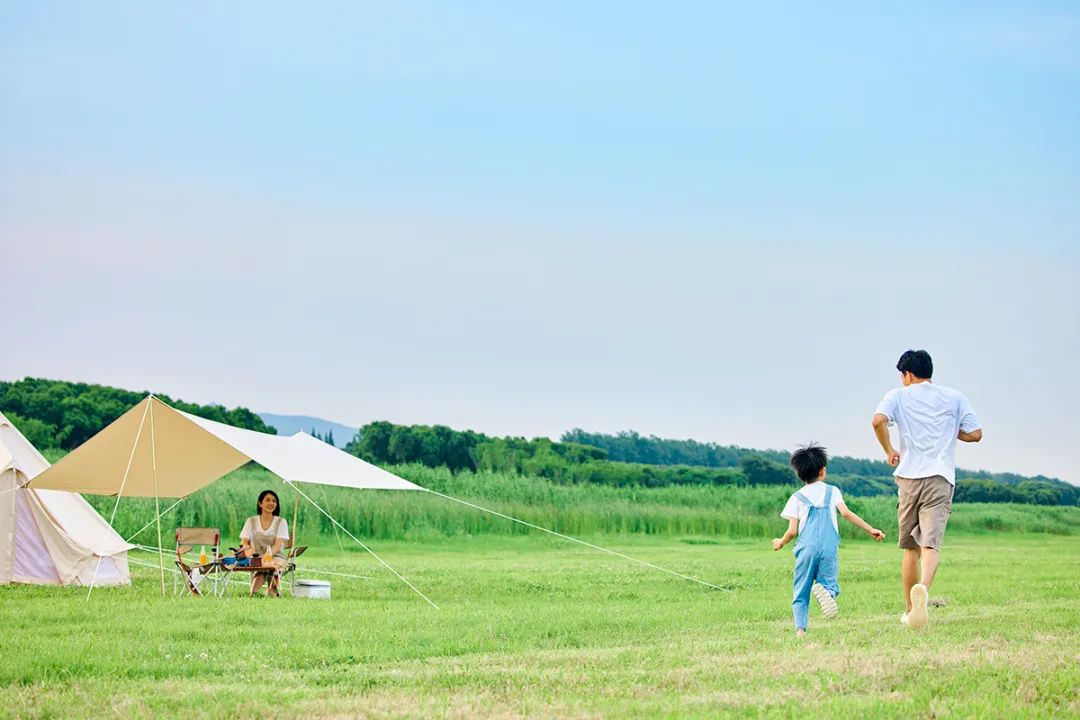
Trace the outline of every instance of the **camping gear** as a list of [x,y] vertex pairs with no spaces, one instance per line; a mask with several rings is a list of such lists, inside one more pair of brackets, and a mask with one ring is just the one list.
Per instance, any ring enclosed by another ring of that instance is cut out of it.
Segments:
[[125,585],[131,583],[126,552],[134,547],[123,540],[80,494],[72,492],[24,487],[29,481],[48,469],[50,464],[4,415],[0,412],[0,584],[16,583],[70,585]]
[[298,482],[333,485],[361,489],[423,490],[423,488],[305,434],[279,436],[242,429],[182,412],[150,395],[33,480],[32,487],[74,491],[121,497],[185,497],[252,460],[258,463],[291,485]]
[[[174,409],[151,394],[57,463],[33,479],[33,488],[65,490],[116,496],[114,515],[123,496],[155,497],[184,497],[250,461],[257,462],[283,481],[434,609],[438,606],[300,488],[301,482],[359,489],[390,489],[423,491],[505,519],[710,588],[728,591],[729,589],[581,540],[410,482],[301,432],[285,437],[243,429],[202,418]],[[162,589],[164,594],[164,566],[160,566]],[[160,511],[154,521],[160,527]]]
[[[185,589],[193,595],[201,595],[205,592],[198,587],[206,575],[214,574],[212,593],[216,595],[224,591],[224,586],[219,587],[220,568],[218,548],[221,534],[218,528],[176,528],[175,533],[175,547],[176,557],[175,564],[180,572],[179,576],[174,576],[174,593],[179,592],[177,579],[183,578]],[[197,544],[210,545],[213,561],[208,558],[204,548],[200,548],[200,556],[196,565],[183,557]]]
[[[294,589],[295,574],[296,568],[296,564],[295,560],[309,548],[305,545],[289,548],[286,568],[282,572],[282,578],[289,576],[290,591]],[[290,539],[289,544],[293,541]]]
[[297,598],[320,599],[331,599],[331,583],[327,581],[308,579],[298,579],[295,584],[292,595]]

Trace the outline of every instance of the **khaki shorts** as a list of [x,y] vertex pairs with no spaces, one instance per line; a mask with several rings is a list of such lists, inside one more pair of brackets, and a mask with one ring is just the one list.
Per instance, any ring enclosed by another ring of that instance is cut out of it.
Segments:
[[954,488],[943,476],[937,475],[923,478],[895,478],[899,489],[898,515],[899,531],[899,547],[904,549],[927,548],[936,550],[940,547],[951,511]]

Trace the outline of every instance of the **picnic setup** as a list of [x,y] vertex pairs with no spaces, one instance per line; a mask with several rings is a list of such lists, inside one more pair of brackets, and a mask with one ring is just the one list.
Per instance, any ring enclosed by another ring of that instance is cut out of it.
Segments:
[[[52,466],[10,422],[2,422],[3,462],[0,528],[12,538],[0,563],[0,581],[96,586],[130,583],[127,552],[136,547],[118,536],[111,525],[123,497],[154,498],[156,511],[147,527],[156,527],[159,551],[166,532],[161,525],[161,499],[181,499],[249,462],[258,462],[295,490],[297,505],[301,496],[337,524],[329,513],[294,484],[298,482],[362,489],[422,490],[418,486],[303,433],[284,437],[241,429],[181,412],[151,395]],[[287,581],[292,595],[327,597],[329,583],[296,579],[296,560],[306,549],[289,538],[278,562],[262,547],[237,548],[224,553],[219,528],[174,528],[174,591],[199,596],[225,594],[233,577],[246,576],[266,582]],[[112,518],[105,520],[81,497],[81,493],[115,496]],[[164,552],[158,552],[161,592],[166,593]]]
[[[172,592],[197,597],[223,597],[237,584],[253,595],[265,584],[268,595],[278,596],[284,586],[291,597],[329,599],[330,583],[324,580],[297,578],[298,560],[308,547],[296,543],[296,516],[301,497],[434,609],[440,607],[357,537],[300,487],[301,483],[355,489],[422,491],[536,530],[715,590],[725,588],[410,482],[302,432],[283,437],[231,426],[178,410],[151,394],[52,466],[11,423],[0,417],[0,471],[0,532],[11,538],[0,555],[0,582],[89,586],[122,585],[130,583],[128,550],[139,549],[156,553],[161,595],[168,594],[165,557],[171,554]],[[239,546],[225,548],[220,527],[173,527],[171,551],[162,544],[167,532],[160,519],[189,495],[250,462],[262,465],[293,491],[292,525],[281,514],[277,494],[269,489],[259,496],[260,514],[248,519]],[[131,497],[154,498],[154,517],[126,541],[111,527],[122,499]],[[81,497],[82,493],[116,497],[108,521]],[[158,544],[151,546],[131,544],[133,539],[153,526]],[[162,499],[176,499],[162,510]]]
[[[296,559],[307,550],[307,546],[294,546],[291,540],[286,543],[288,547],[286,564],[282,567],[275,566],[270,553],[246,555],[242,549],[234,548],[227,555],[220,552],[221,531],[216,528],[177,528],[175,532],[176,548],[175,564],[178,572],[174,577],[173,590],[178,593],[181,584],[184,591],[194,595],[223,595],[228,591],[230,577],[234,574],[255,576],[262,575],[263,582],[270,580],[288,581],[290,594],[296,595]],[[329,583],[303,579],[300,583],[304,595],[309,587],[329,587]],[[194,561],[189,557],[197,545],[200,549]]]

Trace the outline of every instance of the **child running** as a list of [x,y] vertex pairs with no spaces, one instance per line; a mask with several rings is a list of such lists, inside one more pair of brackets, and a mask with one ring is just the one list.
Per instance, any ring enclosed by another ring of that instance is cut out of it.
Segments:
[[805,636],[808,623],[809,598],[812,593],[827,617],[833,617],[839,612],[835,598],[840,592],[838,582],[838,546],[840,541],[836,512],[880,542],[886,537],[881,530],[872,527],[847,507],[838,488],[824,482],[828,457],[825,448],[812,443],[795,452],[789,461],[805,487],[791,496],[781,513],[781,517],[789,520],[788,528],[783,537],[772,540],[774,550],[779,550],[797,535],[798,539],[795,546],[794,593],[792,604],[796,636]]

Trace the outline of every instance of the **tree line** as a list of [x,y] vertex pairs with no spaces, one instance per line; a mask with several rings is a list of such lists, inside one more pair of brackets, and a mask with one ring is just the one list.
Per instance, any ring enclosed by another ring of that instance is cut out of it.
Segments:
[[679,466],[664,467],[655,465],[610,462],[603,449],[577,443],[555,442],[548,438],[494,437],[470,430],[458,431],[442,425],[397,425],[383,420],[363,425],[344,450],[372,463],[383,465],[417,463],[432,467],[444,466],[453,471],[482,471],[505,472],[541,477],[562,483],[594,483],[622,487],[632,486],[657,487],[672,485],[703,485],[732,484],[744,480],[739,472],[726,469]]
[[[660,438],[654,435],[644,436],[632,430],[614,434],[592,433],[576,428],[563,434],[560,440],[589,445],[604,449],[610,460],[639,463],[704,465],[711,467],[741,467],[746,458],[762,458],[779,465],[786,466],[789,455],[786,451],[747,449],[739,446]],[[1011,473],[996,473],[958,469],[956,500],[966,502],[1016,502],[1050,505],[1074,505],[1080,503],[1080,488],[1060,480],[1040,475],[1032,477]],[[849,486],[855,494],[869,495],[893,493],[892,467],[883,461],[837,456],[829,460],[829,477],[843,479],[837,484]]]
[[[452,471],[491,471],[545,478],[558,483],[654,488],[670,486],[716,485],[789,486],[797,484],[785,452],[643,436],[632,431],[609,435],[573,429],[556,442],[548,438],[495,437],[469,430],[460,431],[441,425],[399,425],[380,420],[363,426],[344,450],[375,464],[390,465],[416,463],[430,467],[445,467]],[[99,385],[30,378],[14,382],[0,382],[0,408],[36,447],[71,450],[124,413],[148,394]],[[1045,505],[1075,505],[1080,503],[1080,489],[1059,480],[1010,474],[958,471],[956,500],[966,502],[1014,502]],[[828,478],[848,495],[894,495],[892,468],[883,462],[843,457],[831,458]],[[249,409],[188,403],[157,395],[171,406],[198,416],[247,429],[277,433]],[[332,434],[312,434],[332,444]]]
[[[563,435],[559,443],[546,438],[491,437],[474,431],[458,431],[442,425],[399,425],[380,420],[362,427],[344,450],[375,464],[399,464],[416,463],[458,471],[495,471],[542,477],[561,483],[594,483],[615,486],[663,487],[673,485],[791,485],[796,482],[785,452],[771,450],[759,451],[733,446],[720,446],[688,440],[667,440],[628,432],[613,436],[574,430]],[[1060,481],[1011,475],[1007,477],[962,477],[957,484],[957,500],[967,502],[1013,502],[1050,505],[1075,505],[1080,503],[1080,489]],[[892,467],[883,462],[839,457],[830,460],[829,480],[851,496],[895,495]]]
[[[14,382],[0,381],[0,409],[38,449],[56,448],[72,451],[151,393],[131,391],[100,385],[34,378],[27,378]],[[276,434],[276,429],[266,425],[259,416],[246,408],[239,407],[231,409],[218,405],[202,405],[176,400],[162,394],[155,396],[176,409],[211,420],[247,429]]]

